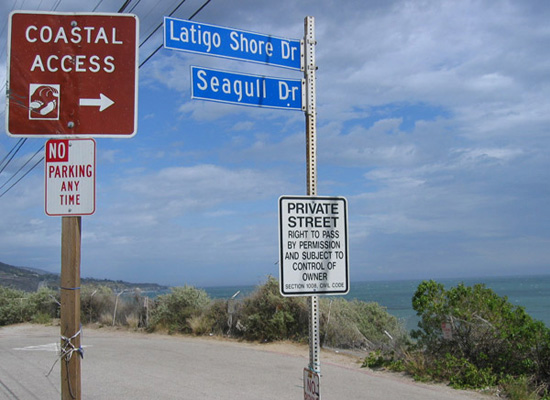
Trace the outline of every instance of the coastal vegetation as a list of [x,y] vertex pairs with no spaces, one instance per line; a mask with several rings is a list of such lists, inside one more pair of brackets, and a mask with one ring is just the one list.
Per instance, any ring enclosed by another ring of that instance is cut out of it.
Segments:
[[[321,344],[325,347],[344,349],[362,349],[368,353],[364,362],[365,367],[382,368],[409,374],[418,380],[444,382],[454,387],[483,390],[514,400],[550,400],[550,330],[541,322],[532,319],[522,307],[515,306],[483,285],[466,286],[462,284],[448,289],[434,281],[423,281],[412,296],[412,306],[419,318],[418,328],[407,334],[402,323],[378,304],[335,297],[320,297]],[[306,343],[308,339],[308,306],[306,297],[283,297],[279,294],[278,281],[271,276],[253,292],[235,299],[211,299],[204,290],[189,286],[172,288],[169,292],[149,299],[140,289],[117,289],[96,283],[83,285],[81,289],[81,323],[99,326],[122,326],[136,330],[203,335],[217,335],[262,342],[288,340]],[[59,295],[57,291],[44,287],[33,293],[0,286],[0,326],[23,322],[49,323],[59,317]]]
[[530,317],[523,307],[514,306],[505,297],[501,297],[481,283],[468,287],[462,284],[446,290],[441,283],[431,280],[422,282],[418,287],[412,299],[412,305],[420,319],[417,330],[411,332],[412,341],[399,356],[392,352],[375,352],[365,359],[365,365],[372,367],[386,366],[390,369],[408,372],[418,380],[446,382],[457,388],[480,389],[496,389],[512,400],[537,399],[550,399],[550,330],[541,322]]

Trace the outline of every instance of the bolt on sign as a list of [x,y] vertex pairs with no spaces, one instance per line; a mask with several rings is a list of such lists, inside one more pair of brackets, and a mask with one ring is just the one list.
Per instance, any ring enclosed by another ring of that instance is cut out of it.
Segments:
[[92,139],[53,139],[46,142],[45,151],[45,213],[50,216],[73,216],[90,215],[95,212],[95,187],[96,173],[95,169],[96,149],[96,142]]
[[132,137],[137,131],[138,38],[139,24],[136,15],[120,14],[48,13],[16,11],[10,14],[9,23],[6,130],[10,136],[30,137],[81,136]]
[[324,294],[346,294],[349,290],[347,202],[343,197],[295,196],[280,196],[279,201],[279,237],[280,291],[283,296],[302,296]]

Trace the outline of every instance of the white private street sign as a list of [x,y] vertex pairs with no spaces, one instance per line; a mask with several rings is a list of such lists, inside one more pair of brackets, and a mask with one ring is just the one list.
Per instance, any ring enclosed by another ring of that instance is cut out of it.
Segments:
[[349,290],[348,240],[347,213],[347,200],[341,197],[295,196],[282,196],[279,200],[280,290],[283,296],[303,296],[321,294],[346,294]]
[[69,216],[90,215],[95,212],[95,182],[96,172],[95,168],[96,150],[96,142],[92,139],[53,139],[47,141],[45,149],[45,213],[50,216]]

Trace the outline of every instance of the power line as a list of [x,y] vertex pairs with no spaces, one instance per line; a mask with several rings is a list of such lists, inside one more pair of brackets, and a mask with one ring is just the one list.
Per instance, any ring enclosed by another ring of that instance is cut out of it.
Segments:
[[[11,157],[0,171],[1,174],[14,157],[26,141],[28,139],[20,139],[14,147],[4,158],[0,164],[1,165],[10,154],[14,151],[15,147],[19,146]],[[35,168],[40,162],[44,160],[43,156],[39,161],[32,166],[29,170],[0,195],[0,199],[3,196],[16,185]],[[44,147],[43,145],[27,162],[0,187],[0,190],[15,177]],[[191,20],[203,10],[212,0],[207,0],[187,19]],[[162,44],[154,50],[139,66],[139,69],[156,54],[163,46]],[[154,30],[140,45],[140,47],[157,31],[162,27],[163,23],[160,23]],[[118,12],[120,13],[124,11],[131,2],[131,0],[125,0]],[[169,15],[172,16],[186,0],[181,0],[180,2]],[[52,9],[55,11],[62,1],[58,0]],[[132,8],[130,12],[139,4],[141,0],[138,0],[136,4]],[[104,1],[100,0],[98,4],[95,6],[94,10]],[[6,86],[6,82],[4,82],[4,87]]]
[[61,0],[58,0],[56,4],[54,6],[52,10],[52,11],[56,11],[61,2]]
[[129,13],[132,13],[133,11],[141,1],[142,0],[137,0],[137,1],[129,11]]
[[22,138],[18,140],[18,141],[14,146],[4,157],[0,162],[0,165],[2,165],[7,158],[15,148],[19,143],[23,141],[23,138]]
[[[0,31],[0,37],[3,37],[5,30],[8,25],[8,18],[6,18],[2,28]],[[7,49],[7,41],[5,41],[3,45],[1,52],[0,50],[0,55],[2,55],[3,56]],[[12,9],[15,8],[16,4],[17,4],[17,0],[13,3]]]
[[[163,46],[163,44],[162,44],[156,48],[139,66],[139,68],[140,68],[160,50]],[[196,12],[192,14],[193,15],[187,19],[191,20],[209,3],[210,3],[211,0],[207,0]]]
[[92,12],[95,12],[100,5],[102,4],[103,0],[100,0],[93,9]]
[[44,155],[40,160],[35,163],[24,175],[15,182],[7,189],[2,193],[0,194],[0,198],[2,197],[8,192],[24,178],[36,167],[44,160]]
[[[19,151],[25,142],[26,142],[27,138],[23,139],[20,139],[18,143],[19,144],[18,148],[17,145],[17,143],[4,158],[2,161],[3,162],[8,157],[11,152],[12,152],[14,153],[12,155],[6,162],[2,168],[0,170],[0,175],[10,163],[15,156]],[[15,151],[13,152],[13,150],[15,149]],[[16,146],[17,148],[16,149],[15,148]],[[1,162],[0,164],[1,166]]]
[[189,16],[189,20],[191,20],[199,13],[203,10],[208,3],[210,3],[211,0],[207,0],[190,18]]
[[44,145],[42,145],[34,154],[34,155],[29,158],[10,178],[3,184],[0,186],[0,190],[6,186],[11,180],[15,178],[20,171],[40,152],[44,149]]
[[[161,22],[148,36],[145,40],[144,39],[140,45],[140,47],[144,45],[163,25],[163,22]],[[181,0],[181,1],[178,5],[169,15],[170,16],[172,16],[177,10],[186,0]]]
[[126,8],[131,2],[131,0],[126,0],[119,10],[118,13],[123,13]]

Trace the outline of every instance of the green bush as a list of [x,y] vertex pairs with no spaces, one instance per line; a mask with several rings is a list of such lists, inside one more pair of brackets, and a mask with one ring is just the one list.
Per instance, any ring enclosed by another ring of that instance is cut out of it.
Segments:
[[241,334],[244,338],[251,340],[270,341],[288,339],[300,341],[308,338],[308,311],[305,299],[300,297],[284,297],[280,294],[278,281],[272,277],[268,277],[267,282],[263,285],[258,287],[249,297],[245,298],[239,312],[236,317],[242,325]]
[[0,286],[0,326],[32,321],[41,322],[49,322],[51,319],[59,316],[59,307],[57,301],[56,293],[49,289],[44,288],[34,293],[30,293]]
[[186,333],[193,333],[188,320],[191,318],[200,316],[204,312],[205,312],[210,304],[210,299],[205,291],[189,286],[172,288],[171,293],[157,297],[151,312],[149,330],[166,329],[171,333],[177,332]]
[[537,388],[533,387],[533,381],[528,377],[524,376],[516,377],[511,377],[509,376],[502,379],[499,385],[504,393],[506,393],[507,397],[511,400],[538,400],[540,397],[537,392]]
[[[171,293],[150,300],[148,310],[144,306],[144,299],[138,291],[124,293],[119,296],[108,286],[84,285],[81,289],[81,319],[83,323],[112,324],[116,306],[115,324],[123,324],[135,329],[146,325],[145,320],[149,321],[148,331],[163,330],[182,333],[230,335],[250,340],[267,341],[282,340],[307,341],[309,328],[309,310],[306,297],[281,297],[277,279],[268,276],[267,281],[242,300],[211,300],[205,291],[188,286],[171,289]],[[320,320],[320,337],[323,345],[340,348],[367,348],[373,350],[382,349],[385,357],[393,356],[406,340],[402,325],[382,307],[377,304],[335,298],[321,297],[319,302]],[[60,297],[56,292],[45,290],[30,294],[12,289],[0,288],[0,323],[5,324],[29,321],[47,322],[49,318],[59,316],[59,308],[55,299]],[[230,301],[232,315],[229,314]]]
[[[119,297],[116,314],[116,322],[136,329],[146,327],[146,315],[147,311],[145,307],[145,298],[139,289],[135,289],[135,290],[122,293]],[[115,299],[115,306],[116,304],[116,297]]]
[[28,308],[26,305],[26,296],[25,292],[5,287],[0,287],[0,326],[24,322],[30,320],[31,315]]
[[103,314],[113,314],[115,298],[112,289],[106,286],[83,285],[81,289],[81,321],[84,323],[91,323],[98,322]]
[[340,298],[333,299],[323,298],[321,302],[322,320],[321,330],[324,345],[339,348],[361,348],[375,350],[393,351],[398,347],[407,343],[407,335],[402,324],[396,317],[388,313],[385,308],[374,302],[365,302],[356,300],[350,301]]
[[60,298],[59,294],[53,290],[48,288],[40,288],[37,292],[31,293],[28,297],[28,307],[30,307],[32,315],[31,320],[35,321],[38,323],[47,323],[51,321],[51,319],[60,317],[60,306],[59,302]]
[[439,359],[435,360],[432,374],[440,380],[444,380],[448,379],[451,386],[457,388],[469,389],[484,388],[494,386],[497,382],[497,377],[494,373],[491,368],[480,368],[465,358],[458,358],[450,354],[446,354],[445,358],[441,360]]
[[[550,383],[550,331],[542,322],[533,320],[522,307],[517,307],[509,303],[506,297],[501,297],[480,283],[470,288],[462,284],[446,291],[442,284],[432,281],[424,281],[418,287],[412,299],[413,308],[421,319],[418,325],[420,329],[412,331],[411,336],[417,340],[415,350],[422,353],[425,364],[424,373],[436,379],[447,380],[456,387],[477,388],[499,384],[506,377],[530,376],[534,386],[548,387]],[[452,337],[445,339],[442,330],[442,323],[450,324],[452,331]]]
[[221,299],[216,299],[211,302],[205,312],[207,318],[209,322],[209,331],[204,333],[212,333],[218,335],[222,335],[226,333],[230,328],[228,323],[229,319],[228,308],[227,300]]
[[379,350],[369,352],[362,365],[363,368],[366,367],[373,369],[377,369],[386,368],[390,369],[396,372],[402,372],[404,369],[404,365],[403,360],[396,358],[394,352],[391,352]]
[[[338,348],[357,348],[384,349],[391,352],[406,342],[407,335],[398,319],[391,315],[382,307],[375,303],[367,303],[360,301],[350,301],[340,298],[321,297],[319,302],[320,320],[320,338],[323,345]],[[243,301],[234,319],[240,329],[237,334],[249,340],[269,341],[282,340],[307,341],[309,334],[309,309],[307,297],[284,297],[280,294],[278,280],[272,277],[268,277],[267,281]]]

